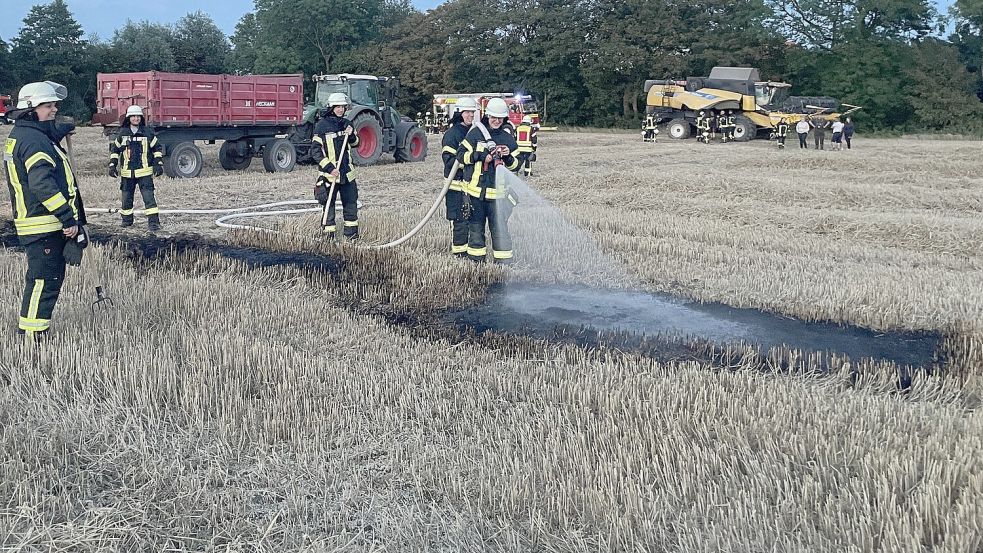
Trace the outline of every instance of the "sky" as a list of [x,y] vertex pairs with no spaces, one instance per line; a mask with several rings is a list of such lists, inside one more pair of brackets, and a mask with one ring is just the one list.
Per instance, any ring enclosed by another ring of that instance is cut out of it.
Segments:
[[[219,27],[229,36],[233,33],[236,24],[242,15],[253,10],[253,0],[175,0],[138,2],[118,0],[66,0],[69,9],[82,26],[86,37],[94,33],[104,40],[112,39],[114,30],[122,26],[128,18],[135,21],[148,20],[157,23],[172,24],[188,13],[200,10],[210,15]],[[24,18],[34,4],[46,3],[46,0],[3,1],[4,6],[0,11],[0,38],[8,41],[18,33]],[[440,5],[443,0],[412,0],[413,5],[422,11]]]
[[[210,15],[216,23],[227,35],[231,35],[240,17],[253,8],[253,0],[175,0],[138,2],[118,0],[66,0],[70,10],[82,26],[87,37],[94,33],[104,40],[112,39],[114,30],[122,26],[128,18],[137,21],[146,19],[156,23],[172,24],[189,12],[200,10]],[[8,40],[17,34],[24,18],[32,6],[45,0],[4,1],[5,6],[0,12],[0,38]],[[444,0],[412,0],[417,9],[426,10],[441,4]],[[947,8],[954,0],[935,0],[940,12],[944,13]]]

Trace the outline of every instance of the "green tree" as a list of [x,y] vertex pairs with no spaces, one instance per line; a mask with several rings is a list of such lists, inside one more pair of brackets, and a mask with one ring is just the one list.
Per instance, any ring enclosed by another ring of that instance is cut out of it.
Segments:
[[172,48],[174,37],[171,27],[146,21],[134,22],[128,20],[122,28],[116,30],[110,43],[104,64],[106,70],[115,72],[156,71],[176,71],[178,67]]
[[250,12],[242,16],[236,26],[233,34],[230,38],[232,45],[232,50],[228,64],[230,71],[242,74],[249,74],[255,70],[259,37],[261,30],[254,13]]
[[231,53],[231,49],[228,39],[209,16],[200,11],[185,15],[174,25],[171,46],[178,71],[186,72],[212,74],[220,74],[226,72],[228,59]]
[[927,0],[768,0],[775,13],[774,22],[783,35],[806,47],[832,50],[841,45],[859,40],[884,39],[909,40],[925,37],[935,30],[936,12],[932,3]]
[[260,30],[259,36],[265,46],[296,52],[304,65],[305,73],[315,73],[334,70],[334,61],[337,56],[360,44],[370,42],[378,36],[379,30],[376,24],[380,19],[385,2],[381,0],[255,0],[255,18]]
[[13,95],[17,92],[10,89],[15,85],[14,68],[10,54],[9,45],[0,37],[0,92]]
[[983,117],[983,107],[976,95],[977,85],[976,79],[959,60],[958,51],[955,46],[937,39],[929,39],[916,44],[912,49],[911,63],[903,70],[906,80],[905,95],[909,98],[914,111],[914,125],[917,130],[950,130],[979,132]]
[[53,80],[69,87],[70,96],[62,103],[62,113],[84,120],[91,114],[91,104],[86,105],[86,98],[91,96],[91,91],[94,87],[94,68],[86,61],[90,46],[83,38],[82,28],[70,12],[64,0],[53,0],[50,4],[33,6],[23,21],[23,25],[17,37],[13,39],[12,57],[18,61],[15,67],[15,77],[19,85],[36,80]]

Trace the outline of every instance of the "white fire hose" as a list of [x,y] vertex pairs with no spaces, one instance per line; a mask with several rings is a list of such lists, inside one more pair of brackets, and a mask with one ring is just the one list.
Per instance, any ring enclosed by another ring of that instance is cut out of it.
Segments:
[[[304,205],[319,204],[314,200],[290,200],[236,208],[206,209],[160,209],[159,214],[204,214],[223,215],[214,221],[216,225],[223,228],[255,231],[280,234],[284,232],[251,225],[230,223],[228,221],[235,219],[316,212],[321,211],[321,207],[270,210],[269,208]],[[367,245],[358,245],[370,249],[384,249],[394,247],[402,244],[418,233],[435,214],[444,198],[455,175],[460,167],[460,162],[455,160],[454,164],[434,202],[424,217],[405,235],[395,240],[383,244]],[[87,213],[118,213],[120,208],[86,208]],[[143,213],[138,210],[134,213]]]

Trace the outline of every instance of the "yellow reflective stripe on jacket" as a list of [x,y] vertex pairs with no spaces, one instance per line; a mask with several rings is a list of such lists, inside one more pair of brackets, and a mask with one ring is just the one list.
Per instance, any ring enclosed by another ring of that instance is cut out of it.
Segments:
[[5,147],[5,154],[7,173],[9,177],[9,181],[14,192],[14,198],[12,199],[15,219],[26,217],[27,213],[26,202],[23,187],[12,156],[16,145],[16,139],[8,138]]
[[22,236],[43,234],[60,231],[62,229],[62,225],[58,218],[53,215],[45,215],[41,216],[19,218],[14,220],[15,229],[18,235]]
[[25,163],[25,170],[30,171],[33,166],[39,162],[44,161],[49,162],[54,168],[56,165],[54,161],[47,153],[42,152],[38,152],[28,158]]
[[69,160],[66,154],[62,152],[60,148],[55,148],[62,161],[69,193],[69,202],[75,218],[78,219],[79,215],[76,199],[77,195],[77,189],[74,174]]
[[448,145],[443,147],[442,151],[450,154],[455,155],[457,154],[457,149],[453,147]]
[[312,138],[312,142],[323,145],[323,142],[320,136],[321,135],[316,135]]
[[60,192],[45,200],[41,202],[49,211],[53,212],[67,203],[67,199]]
[[452,180],[448,190],[457,191],[463,191],[468,183],[462,180]]

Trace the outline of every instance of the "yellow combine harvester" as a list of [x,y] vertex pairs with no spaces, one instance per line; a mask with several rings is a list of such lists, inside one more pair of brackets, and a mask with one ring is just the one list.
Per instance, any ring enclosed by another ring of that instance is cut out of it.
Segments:
[[[667,123],[667,134],[673,139],[686,139],[693,134],[695,122],[702,111],[709,115],[730,110],[735,113],[733,139],[739,141],[747,141],[756,137],[759,132],[771,132],[783,118],[791,126],[807,116],[833,121],[846,113],[835,113],[840,104],[836,99],[825,97],[790,97],[791,84],[761,80],[757,69],[736,67],[713,67],[709,77],[689,77],[685,81],[665,80],[649,80],[644,83],[647,96],[647,113],[654,115],[658,124]],[[859,108],[852,106],[848,113]]]

